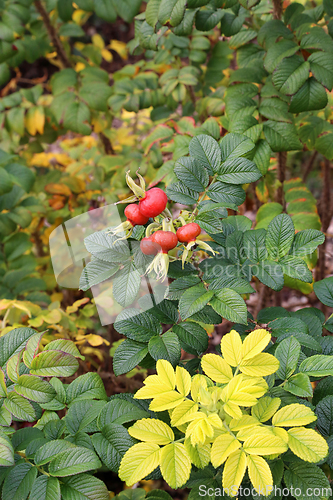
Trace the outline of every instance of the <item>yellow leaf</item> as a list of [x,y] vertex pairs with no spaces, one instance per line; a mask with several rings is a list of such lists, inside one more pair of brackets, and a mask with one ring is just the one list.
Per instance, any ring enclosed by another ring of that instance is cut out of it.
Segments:
[[318,419],[311,409],[301,404],[295,403],[282,408],[273,416],[272,423],[274,426],[285,427],[303,426],[308,424]]
[[207,415],[199,411],[195,416],[196,417],[189,425],[186,430],[186,437],[190,437],[192,445],[200,444],[201,445],[205,443],[208,438],[213,438],[214,434],[214,430],[212,425],[208,420]]
[[128,486],[131,486],[145,477],[158,467],[160,461],[161,449],[157,444],[151,443],[139,443],[134,445],[127,451],[122,459],[118,473],[121,480],[125,481]]
[[109,46],[110,49],[113,50],[119,54],[122,59],[126,60],[127,58],[128,52],[127,45],[123,42],[116,40],[112,40]]
[[211,453],[211,461],[214,468],[218,467],[226,461],[229,456],[241,447],[241,443],[233,436],[229,434],[225,434],[218,437],[214,442],[212,446]]
[[255,435],[248,437],[245,441],[243,445],[243,449],[249,454],[254,455],[268,455],[278,453],[278,454],[283,453],[287,451],[288,447],[286,443],[278,437],[271,434],[271,436],[265,435]]
[[273,488],[273,480],[271,471],[269,466],[263,458],[258,456],[253,455],[248,457],[248,471],[251,482],[257,492],[267,497]]
[[161,382],[162,383],[169,386],[171,390],[175,389],[176,379],[175,373],[171,363],[165,360],[159,359],[156,364],[156,369],[158,377]]
[[207,389],[207,380],[210,380],[205,377],[205,376],[200,374],[196,374],[192,379],[191,388],[191,395],[193,400],[197,402],[198,402],[199,394],[201,388],[206,389]]
[[275,435],[279,437],[284,441],[285,441],[287,444],[289,439],[288,437],[288,433],[285,429],[277,427],[272,427],[271,429],[274,435]]
[[135,398],[138,399],[151,399],[156,397],[160,395],[169,393],[170,391],[169,387],[163,384],[157,384],[151,385],[153,384],[148,384],[136,391]]
[[172,411],[171,420],[171,425],[177,427],[191,420],[191,415],[192,417],[194,413],[196,413],[198,409],[198,405],[193,401],[189,400],[185,400],[182,404],[177,407]]
[[234,419],[230,422],[229,426],[230,430],[234,432],[238,431],[242,429],[247,429],[247,428],[259,425],[259,421],[255,418],[252,416],[248,415],[244,415],[239,419]]
[[224,404],[223,409],[225,412],[233,418],[234,418],[238,419],[242,417],[242,412],[238,405],[237,405],[232,402],[228,402]]
[[207,354],[202,357],[201,364],[203,370],[209,378],[210,377],[213,381],[220,383],[228,383],[232,379],[233,375],[231,368],[225,360],[221,357],[217,355],[213,354]]
[[83,71],[81,70],[85,69],[86,65],[82,62],[77,62],[75,66],[75,71],[78,72]]
[[66,313],[70,314],[71,313],[76,312],[79,308],[81,306],[88,303],[91,300],[87,297],[84,298],[76,301],[70,306],[67,306],[66,311]]
[[328,447],[327,443],[323,437],[318,434],[315,430],[302,427],[294,428],[288,430],[289,439],[288,442],[289,446],[293,453],[305,461],[315,463],[325,458],[328,453]]
[[105,45],[103,38],[98,34],[97,33],[92,36],[92,41],[93,45],[100,49],[104,49]]
[[102,49],[101,52],[101,54],[104,60],[108,61],[106,62],[111,62],[113,60],[113,56],[111,52],[106,49]]
[[223,336],[221,342],[221,349],[223,357],[229,365],[234,367],[238,366],[242,359],[242,341],[240,336],[237,331],[231,329],[231,332]]
[[245,339],[243,343],[242,350],[242,356],[243,360],[247,360],[252,358],[263,351],[263,349],[267,346],[271,339],[271,336],[269,332],[263,329],[257,329],[250,333]]
[[223,474],[223,478],[222,482],[225,493],[233,497],[237,495],[237,492],[245,474],[247,466],[247,457],[243,450],[238,450],[230,455],[227,460],[224,467]]
[[177,366],[176,369],[176,385],[178,392],[184,396],[184,397],[188,395],[190,391],[191,387],[191,377],[187,370],[181,367]]
[[211,448],[210,444],[198,445],[193,446],[191,443],[190,438],[186,438],[184,444],[187,452],[193,464],[198,468],[202,469],[208,465],[210,461],[210,456]]
[[256,377],[261,376],[266,376],[271,374],[277,371],[279,367],[279,362],[277,358],[270,354],[266,353],[261,353],[247,360],[241,362],[240,368],[241,372],[247,375]]
[[162,445],[168,444],[174,440],[174,434],[171,428],[167,424],[160,420],[156,419],[149,418],[145,418],[137,421],[133,426],[128,429],[129,434],[133,437],[139,440],[143,441],[157,444]]
[[34,136],[38,133],[43,134],[44,132],[45,118],[44,110],[42,106],[35,106],[30,108],[29,108],[25,116],[25,125],[27,130],[30,135]]
[[260,425],[256,425],[258,426],[255,426],[244,429],[239,430],[237,434],[237,438],[242,441],[244,441],[248,438],[255,435],[259,435],[261,436],[266,435],[271,436],[273,433],[272,428],[268,427],[264,427]]
[[96,347],[104,344],[106,345],[110,345],[110,342],[105,339],[99,335],[95,334],[90,334],[85,337],[85,338],[91,346]]
[[276,412],[280,406],[281,400],[277,398],[266,397],[259,400],[257,404],[252,408],[251,412],[253,416],[257,418],[261,422],[265,422],[269,420]]
[[153,411],[162,411],[174,408],[183,402],[184,398],[182,395],[175,391],[169,391],[158,396],[154,398],[149,407]]
[[161,453],[161,472],[164,479],[172,489],[176,489],[181,487],[188,481],[191,470],[191,461],[185,447],[182,443],[172,443],[162,448]]

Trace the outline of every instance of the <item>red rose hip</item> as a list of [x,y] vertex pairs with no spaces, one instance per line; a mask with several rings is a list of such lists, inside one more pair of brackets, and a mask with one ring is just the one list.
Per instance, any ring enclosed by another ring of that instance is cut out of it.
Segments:
[[158,243],[157,243],[153,241],[151,235],[150,237],[146,237],[141,240],[140,244],[140,248],[143,254],[148,255],[156,255],[161,249],[161,248]]
[[180,227],[177,231],[177,237],[180,242],[185,242],[187,243],[191,241],[195,241],[198,236],[200,235],[201,231],[201,230],[200,226],[196,223],[190,223]]
[[143,215],[140,210],[138,205],[136,204],[130,204],[125,208],[124,213],[127,219],[133,226],[138,225],[143,225],[147,223],[149,219],[149,217]]
[[152,188],[146,192],[144,198],[140,200],[139,205],[139,209],[142,215],[149,217],[155,217],[165,210],[167,203],[168,199],[166,193],[162,189],[158,188]]
[[177,238],[176,234],[171,231],[164,231],[160,230],[152,234],[152,241],[156,243],[161,247],[162,251],[162,253],[166,253],[177,246],[178,242],[178,238]]

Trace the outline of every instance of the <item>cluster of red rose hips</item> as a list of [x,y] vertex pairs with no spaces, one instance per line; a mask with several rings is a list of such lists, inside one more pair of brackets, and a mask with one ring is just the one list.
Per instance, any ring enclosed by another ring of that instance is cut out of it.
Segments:
[[[176,247],[180,241],[184,247],[182,258],[183,266],[187,259],[190,251],[198,246],[207,251],[213,251],[207,243],[197,239],[201,232],[201,228],[197,223],[193,222],[186,223],[185,219],[181,217],[173,221],[172,216],[166,207],[168,199],[164,191],[159,188],[152,188],[146,192],[144,179],[139,175],[140,186],[136,185],[127,173],[126,178],[127,184],[135,195],[123,201],[129,203],[124,212],[127,220],[112,231],[113,235],[121,232],[125,232],[125,239],[131,236],[134,226],[147,224],[150,218],[156,219],[146,228],[146,236],[140,241],[140,248],[143,254],[155,257],[148,268],[146,272],[155,271],[158,279],[164,279],[167,275],[169,264],[169,257],[168,252]],[[176,228],[180,222],[183,226]],[[130,203],[139,200],[138,204],[134,203]],[[159,216],[163,219],[161,220],[156,218]]]

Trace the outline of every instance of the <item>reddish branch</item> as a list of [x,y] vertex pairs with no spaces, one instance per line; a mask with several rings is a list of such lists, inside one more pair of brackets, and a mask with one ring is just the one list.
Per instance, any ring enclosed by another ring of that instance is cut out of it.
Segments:
[[[330,168],[330,161],[326,159],[323,163],[323,187],[321,200],[318,204],[318,211],[321,218],[322,226],[322,231],[326,234],[329,227],[332,215],[331,198],[331,191]],[[324,242],[319,248],[319,258],[317,270],[316,275],[316,280],[324,279],[325,275],[326,259],[326,238]]]
[[284,199],[283,192],[283,184],[285,180],[286,169],[287,157],[287,153],[285,152],[279,152],[277,155],[278,162],[277,165],[277,177],[280,183],[280,185],[277,190],[276,199],[277,203],[283,204]]
[[41,16],[50,38],[55,49],[61,62],[62,62],[63,66],[67,68],[71,68],[72,66],[69,60],[62,44],[53,25],[51,23],[50,19],[46,10],[43,5],[41,0],[35,0],[34,3],[37,9]]

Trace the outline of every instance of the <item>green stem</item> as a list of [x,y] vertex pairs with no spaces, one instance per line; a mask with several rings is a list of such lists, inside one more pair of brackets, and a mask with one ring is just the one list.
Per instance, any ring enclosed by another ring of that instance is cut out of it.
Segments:
[[191,214],[193,218],[196,214],[198,210],[198,207],[201,202],[205,198],[207,193],[209,189],[215,182],[218,174],[216,172],[213,177],[211,182],[210,183],[206,188],[200,197],[197,203],[196,207]]

